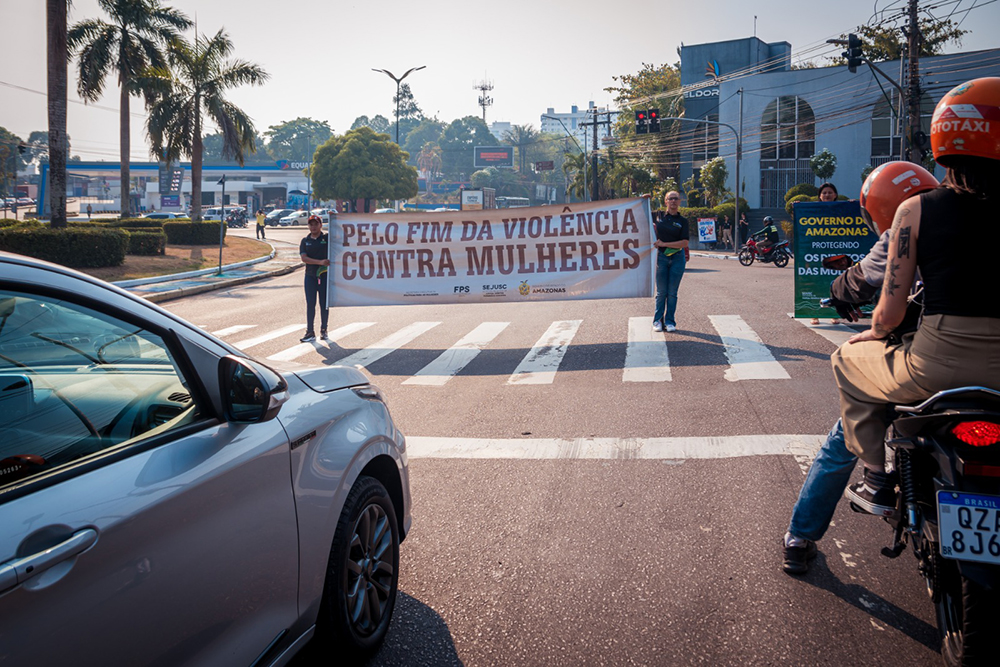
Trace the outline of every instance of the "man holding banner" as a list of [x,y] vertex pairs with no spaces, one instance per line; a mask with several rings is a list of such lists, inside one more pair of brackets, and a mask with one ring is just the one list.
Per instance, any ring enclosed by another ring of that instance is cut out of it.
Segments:
[[656,238],[653,245],[657,250],[657,257],[655,278],[656,282],[656,291],[653,330],[659,332],[665,330],[670,333],[676,331],[675,315],[679,285],[683,276],[686,262],[685,251],[689,244],[689,227],[687,219],[679,213],[680,194],[675,191],[670,191],[665,196],[664,202],[667,210],[657,218],[655,228]]

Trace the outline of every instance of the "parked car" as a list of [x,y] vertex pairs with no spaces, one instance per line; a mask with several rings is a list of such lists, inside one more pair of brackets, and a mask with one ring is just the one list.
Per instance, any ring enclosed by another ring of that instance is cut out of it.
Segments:
[[280,219],[290,214],[296,212],[292,209],[283,208],[273,210],[265,216],[265,226],[278,226]]
[[395,213],[397,211],[393,208],[379,208],[374,211],[375,215],[376,214]]
[[309,211],[303,211],[295,211],[288,215],[281,218],[278,224],[281,226],[291,226],[306,225],[310,215]]
[[331,215],[334,214],[331,209],[321,208],[317,208],[310,211],[310,215],[314,215],[320,218],[324,225],[329,223]]
[[143,216],[143,218],[147,219],[166,220],[171,219],[175,219],[187,217],[179,213],[169,212],[158,211],[160,212],[152,212]]
[[210,207],[208,208],[202,208],[201,212],[203,221],[221,221],[222,217],[222,207]]
[[19,206],[31,206],[35,205],[35,201],[33,199],[26,197],[19,197],[16,201]]
[[272,368],[157,306],[106,283],[60,266],[0,251],[0,527],[0,610],[3,656],[11,665],[196,665],[282,665],[310,639],[331,664],[373,653],[385,637],[397,596],[400,545],[412,522],[405,439],[394,425],[382,395],[358,369],[335,366]]

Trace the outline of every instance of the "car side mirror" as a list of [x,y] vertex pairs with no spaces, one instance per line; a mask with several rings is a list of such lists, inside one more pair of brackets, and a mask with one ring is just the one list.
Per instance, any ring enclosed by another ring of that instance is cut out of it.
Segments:
[[227,421],[239,423],[257,423],[267,421],[277,416],[280,408],[289,398],[287,382],[279,374],[267,367],[247,359],[228,354],[219,361],[220,386],[223,394],[222,403]]

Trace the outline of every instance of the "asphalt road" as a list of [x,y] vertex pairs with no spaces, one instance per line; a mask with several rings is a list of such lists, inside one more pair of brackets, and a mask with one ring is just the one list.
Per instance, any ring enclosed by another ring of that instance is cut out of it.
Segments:
[[[909,552],[892,562],[878,553],[892,539],[887,525],[840,507],[810,574],[797,579],[780,572],[781,540],[810,455],[839,414],[828,358],[844,328],[824,327],[822,333],[790,318],[793,270],[694,257],[681,285],[677,334],[665,334],[670,380],[628,382],[630,318],[652,318],[652,299],[333,309],[330,329],[352,328],[329,346],[296,350],[304,317],[302,273],[165,304],[168,309],[234,342],[258,340],[287,327],[288,332],[250,346],[247,352],[262,359],[277,355],[304,363],[333,363],[360,353],[382,357],[366,364],[368,374],[385,392],[395,420],[410,440],[415,526],[402,548],[399,600],[389,637],[372,665],[632,665],[751,665],[938,664],[934,612]],[[472,360],[441,385],[418,384],[412,380],[460,339],[487,322],[507,323]],[[580,322],[548,384],[530,384],[515,373],[554,322]],[[730,359],[724,338],[735,322],[746,339],[758,337],[772,361]],[[387,339],[420,321],[423,333],[396,349]],[[296,242],[305,230],[268,230],[272,239]],[[769,379],[743,379],[758,372]]]

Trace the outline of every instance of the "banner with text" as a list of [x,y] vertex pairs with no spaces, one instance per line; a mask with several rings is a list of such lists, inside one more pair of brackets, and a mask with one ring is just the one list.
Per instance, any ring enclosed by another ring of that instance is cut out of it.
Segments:
[[837,316],[835,309],[820,307],[819,300],[829,297],[831,284],[843,271],[825,268],[821,263],[824,258],[839,255],[847,255],[855,262],[860,261],[879,238],[867,228],[861,215],[859,201],[853,200],[829,202],[798,202],[793,205],[794,221],[795,298],[794,317],[799,318],[833,318]]
[[330,257],[329,306],[347,306],[648,297],[652,295],[652,235],[649,199],[631,199],[526,208],[444,212],[419,211],[382,215],[338,214],[330,223]]

